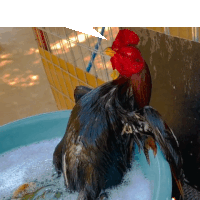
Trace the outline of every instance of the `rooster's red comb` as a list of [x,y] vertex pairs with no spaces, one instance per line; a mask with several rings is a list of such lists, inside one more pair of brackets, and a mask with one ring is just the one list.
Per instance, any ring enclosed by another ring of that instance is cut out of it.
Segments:
[[119,31],[117,36],[116,37],[115,41],[113,43],[112,48],[115,52],[116,51],[121,48],[129,45],[136,45],[138,44],[140,40],[137,34],[134,32],[127,29],[124,29]]

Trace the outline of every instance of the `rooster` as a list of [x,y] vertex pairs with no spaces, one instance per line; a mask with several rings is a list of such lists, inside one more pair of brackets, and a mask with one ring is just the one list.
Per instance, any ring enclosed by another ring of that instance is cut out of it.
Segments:
[[120,74],[118,78],[112,81],[106,83],[94,89],[91,89],[84,86],[78,86],[75,90],[74,95],[76,103],[72,111],[64,137],[62,139],[55,149],[53,157],[53,162],[58,174],[63,173],[66,186],[69,190],[79,192],[78,200],[93,200],[106,197],[105,189],[118,185],[126,172],[130,167],[135,142],[139,148],[143,150],[149,163],[148,151],[151,147],[156,157],[157,151],[157,142],[160,146],[162,151],[170,165],[173,177],[173,196],[177,199],[183,198],[183,184],[184,174],[182,168],[182,160],[177,141],[172,131],[162,119],[159,113],[149,105],[151,94],[151,78],[149,69],[140,52],[136,47],[139,42],[139,37],[132,31],[126,29],[120,30],[111,48],[107,48],[105,53],[110,56],[113,69],[117,69]]

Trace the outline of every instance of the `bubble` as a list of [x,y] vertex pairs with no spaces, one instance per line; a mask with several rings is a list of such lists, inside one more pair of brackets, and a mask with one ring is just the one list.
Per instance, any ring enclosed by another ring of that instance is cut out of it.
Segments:
[[[43,141],[19,148],[9,152],[0,155],[0,192],[1,190],[0,198],[10,199],[14,192],[21,186],[28,184],[30,187],[27,187],[34,195],[32,199],[36,200],[43,199],[76,200],[78,196],[77,192],[72,193],[67,190],[65,186],[63,175],[59,178],[55,178],[55,174],[54,168],[52,164],[53,154],[55,148],[61,139],[62,138],[55,138],[57,139]],[[121,184],[115,188],[106,190],[109,195],[109,200],[137,200],[141,199],[146,200],[151,200],[151,186],[149,181],[145,177],[140,168],[135,161],[131,170],[126,173]],[[34,187],[30,186],[33,185]]]

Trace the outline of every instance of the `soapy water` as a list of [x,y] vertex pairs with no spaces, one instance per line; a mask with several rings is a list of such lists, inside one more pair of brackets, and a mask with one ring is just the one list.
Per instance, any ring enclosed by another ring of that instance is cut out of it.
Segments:
[[[77,192],[74,193],[68,192],[64,184],[64,179],[62,175],[60,178],[55,178],[55,173],[54,168],[52,162],[54,149],[61,139],[60,137],[55,139],[42,141],[38,143],[36,143],[13,150],[0,155],[0,200],[3,199],[7,200],[11,198],[15,190],[21,185],[26,183],[35,182],[36,184],[35,195],[31,199],[37,200],[42,199],[76,200],[78,196]],[[126,173],[124,177],[123,182],[118,186],[114,188],[107,190],[110,200],[125,200],[123,199],[132,200],[151,200],[152,192],[152,187],[151,182],[147,180],[139,167],[137,163],[134,163],[132,169]]]

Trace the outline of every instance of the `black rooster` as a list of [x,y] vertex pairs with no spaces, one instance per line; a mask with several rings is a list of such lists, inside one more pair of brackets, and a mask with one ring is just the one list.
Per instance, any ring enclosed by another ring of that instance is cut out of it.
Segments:
[[63,172],[66,185],[68,189],[79,192],[78,200],[82,199],[87,200],[94,200],[100,197],[106,197],[106,194],[100,195],[105,189],[119,184],[130,165],[133,148],[135,142],[144,152],[149,163],[148,153],[148,149],[152,148],[155,156],[157,152],[156,142],[159,144],[166,158],[170,165],[173,177],[173,196],[180,200],[183,196],[183,184],[184,176],[182,168],[182,161],[177,141],[172,131],[162,119],[158,112],[148,106],[150,101],[151,93],[151,76],[147,65],[143,59],[140,52],[135,46],[139,43],[139,38],[134,32],[127,30],[120,30],[113,44],[112,48],[107,48],[106,53],[112,56],[111,60],[113,68],[118,70],[120,75],[117,79],[104,84],[94,89],[92,89],[82,86],[77,87],[74,93],[76,104],[71,113],[66,132],[60,143],[56,147],[53,160],[55,167],[59,174]]

